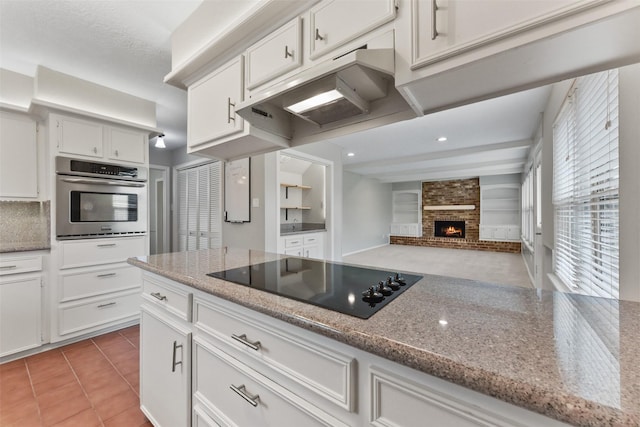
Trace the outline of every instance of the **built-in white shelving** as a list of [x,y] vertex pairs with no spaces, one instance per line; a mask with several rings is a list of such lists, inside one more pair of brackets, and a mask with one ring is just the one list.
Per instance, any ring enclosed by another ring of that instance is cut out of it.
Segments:
[[421,190],[400,190],[392,192],[392,223],[390,229],[391,235],[398,236],[418,237],[422,236]]
[[480,240],[507,241],[519,241],[521,232],[520,223],[521,223],[520,200],[520,186],[517,184],[497,184],[481,186],[481,196],[480,209],[481,213],[480,224]]

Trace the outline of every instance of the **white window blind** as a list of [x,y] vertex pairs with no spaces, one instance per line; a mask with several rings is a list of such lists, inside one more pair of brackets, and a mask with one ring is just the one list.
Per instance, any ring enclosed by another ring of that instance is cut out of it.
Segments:
[[604,72],[578,78],[559,114],[553,128],[554,156],[553,201],[555,217],[555,236],[554,273],[571,289],[591,295],[615,298],[619,297],[619,230],[618,207],[619,194],[618,127],[618,70]]

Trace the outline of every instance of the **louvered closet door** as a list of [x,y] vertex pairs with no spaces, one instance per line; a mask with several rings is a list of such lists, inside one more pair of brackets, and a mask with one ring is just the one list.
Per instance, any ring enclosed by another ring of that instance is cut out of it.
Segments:
[[198,249],[204,249],[209,247],[209,235],[210,197],[210,167],[208,166],[198,169],[198,225]]
[[178,205],[178,250],[183,251],[187,250],[187,236],[188,232],[187,223],[188,212],[187,203],[188,198],[187,177],[187,170],[178,171],[177,179]]
[[222,212],[221,191],[222,179],[221,175],[222,167],[219,161],[217,162],[178,172],[178,186],[179,216],[178,221],[179,251],[221,247],[222,243],[221,224]]
[[198,249],[198,189],[198,169],[194,168],[187,171],[187,227],[188,231],[187,236],[187,250],[194,250]]
[[221,162],[217,162],[210,165],[210,190],[211,188],[209,199],[210,212],[209,223],[209,247],[214,248],[218,248],[222,246],[222,202],[221,198],[222,194],[221,190],[222,186],[222,166]]

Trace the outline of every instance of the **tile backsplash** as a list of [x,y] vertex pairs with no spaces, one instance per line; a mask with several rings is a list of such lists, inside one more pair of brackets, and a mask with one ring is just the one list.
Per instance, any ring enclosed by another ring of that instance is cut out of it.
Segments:
[[0,251],[5,252],[29,250],[45,249],[50,247],[50,201],[38,202],[40,201],[31,201],[27,202],[19,201],[0,201]]

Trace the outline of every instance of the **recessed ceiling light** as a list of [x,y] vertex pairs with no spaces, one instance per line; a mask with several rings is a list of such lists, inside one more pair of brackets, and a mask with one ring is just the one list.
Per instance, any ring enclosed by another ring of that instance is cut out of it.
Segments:
[[447,141],[447,137],[442,136],[442,137],[437,138],[437,141],[440,142],[445,142]]
[[349,157],[352,157],[356,155],[354,154],[356,153],[351,152],[347,153],[348,158]]

